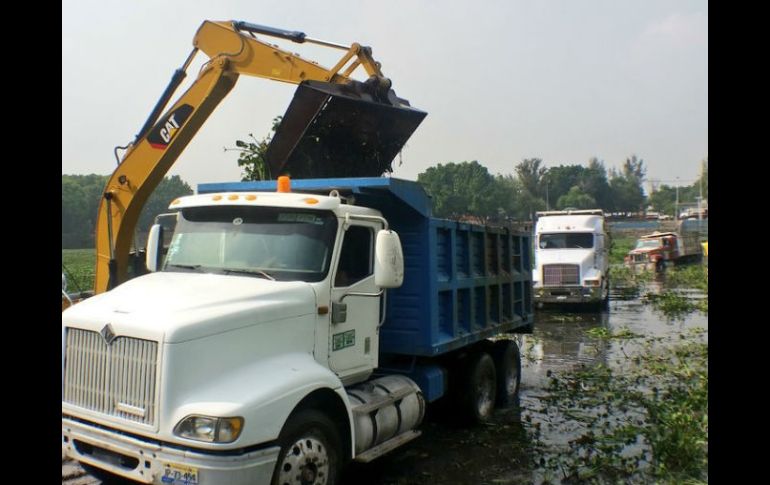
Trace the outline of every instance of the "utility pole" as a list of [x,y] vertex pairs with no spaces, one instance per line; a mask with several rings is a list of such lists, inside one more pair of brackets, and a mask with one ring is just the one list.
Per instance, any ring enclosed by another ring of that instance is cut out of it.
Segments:
[[679,204],[679,177],[676,177],[676,194],[675,211],[674,220],[677,221],[679,220],[679,208],[678,210]]

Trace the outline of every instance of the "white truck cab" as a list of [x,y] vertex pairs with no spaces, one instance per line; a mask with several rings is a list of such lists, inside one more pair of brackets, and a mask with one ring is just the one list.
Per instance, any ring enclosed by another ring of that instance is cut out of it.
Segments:
[[574,210],[537,212],[537,220],[535,228],[535,267],[533,274],[534,301],[540,306],[549,303],[574,303],[589,304],[594,306],[607,304],[609,299],[608,258],[609,242],[602,210]]
[[[340,197],[289,193],[252,193],[197,194],[175,200],[171,207],[179,210],[176,228],[163,264],[159,266],[159,226],[154,226],[148,242],[148,268],[153,271],[71,307],[62,315],[63,363],[63,450],[98,474],[100,469],[145,483],[270,483],[285,438],[316,439],[301,432],[314,426],[353,430],[350,387],[369,378],[378,363],[378,330],[384,315],[382,290],[399,286],[404,273],[399,240],[376,209],[343,204]],[[401,433],[417,425],[422,418],[424,403],[417,387],[410,380],[390,378],[390,390],[401,395]],[[281,458],[287,467],[315,460],[317,474],[331,474],[344,457],[308,450],[295,458]],[[334,446],[351,456],[363,439],[340,432],[332,440],[349,440]],[[313,411],[300,415],[296,433],[286,435],[286,422],[302,406]],[[364,389],[358,396],[371,400]]]

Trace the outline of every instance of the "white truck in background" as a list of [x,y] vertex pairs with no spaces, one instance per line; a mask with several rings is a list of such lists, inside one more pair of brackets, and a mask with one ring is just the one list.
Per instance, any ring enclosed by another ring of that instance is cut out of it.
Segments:
[[609,299],[609,254],[609,241],[602,210],[584,210],[546,211],[536,213],[537,219],[535,227],[535,266],[533,273],[534,302],[541,308],[544,304],[559,303],[569,303],[586,304],[598,307],[607,307]]

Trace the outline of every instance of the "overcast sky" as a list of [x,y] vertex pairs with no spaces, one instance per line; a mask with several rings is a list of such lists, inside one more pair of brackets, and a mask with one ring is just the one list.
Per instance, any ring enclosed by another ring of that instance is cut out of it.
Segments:
[[[111,173],[116,164],[112,148],[132,141],[171,77],[190,52],[195,31],[203,20],[240,20],[305,32],[307,36],[347,44],[355,42],[370,46],[398,95],[429,114],[402,152],[402,166],[394,161],[394,176],[411,179],[437,163],[477,160],[493,173],[509,174],[523,158],[540,157],[546,166],[586,162],[595,155],[609,168],[620,166],[632,153],[646,161],[648,178],[670,183],[691,183],[699,174],[701,160],[708,156],[708,3],[704,0],[486,0],[482,1],[368,0],[166,0],[62,0],[62,174]],[[237,153],[223,151],[252,132],[260,139],[268,133],[272,119],[286,110],[295,86],[242,75],[237,84],[171,168],[195,188],[199,182],[238,181]],[[269,40],[329,67],[337,62],[341,51]],[[199,53],[182,88],[188,87],[206,56]]]

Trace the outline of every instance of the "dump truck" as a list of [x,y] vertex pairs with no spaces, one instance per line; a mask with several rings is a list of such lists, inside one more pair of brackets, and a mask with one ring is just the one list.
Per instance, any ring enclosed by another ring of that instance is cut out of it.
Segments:
[[662,272],[668,266],[696,261],[700,261],[703,256],[703,248],[700,242],[698,227],[691,223],[696,221],[681,221],[678,225],[678,232],[654,232],[650,234],[641,236],[637,241],[635,246],[624,258],[624,264],[635,272],[642,271]]
[[119,475],[145,484],[188,484],[337,483],[342,466],[351,460],[370,461],[418,437],[427,405],[440,401],[454,408],[456,419],[474,423],[487,420],[496,406],[511,405],[517,398],[522,370],[517,335],[533,331],[530,234],[504,228],[433,218],[431,200],[419,183],[387,177],[290,180],[283,176],[277,181],[200,184],[197,194],[177,199],[170,204],[173,236],[164,250],[164,224],[153,225],[147,243],[146,264],[150,272],[80,302],[62,312],[62,449],[100,479]]
[[536,213],[537,219],[535,226],[535,267],[533,271],[534,301],[540,306],[547,304],[581,304],[593,307],[607,307],[609,300],[609,270],[608,249],[610,244],[602,210],[583,210],[544,211]]

